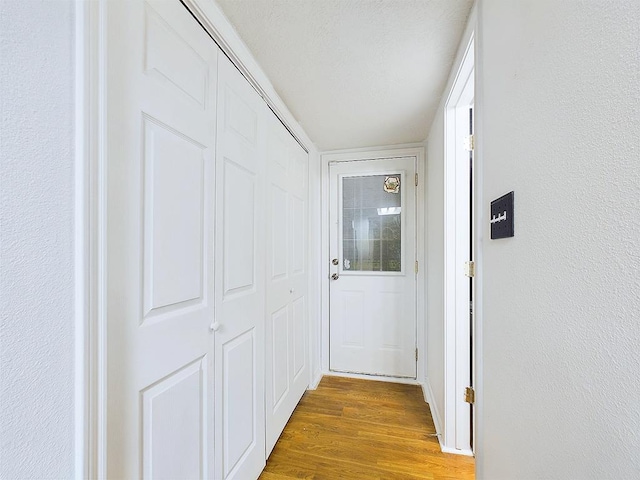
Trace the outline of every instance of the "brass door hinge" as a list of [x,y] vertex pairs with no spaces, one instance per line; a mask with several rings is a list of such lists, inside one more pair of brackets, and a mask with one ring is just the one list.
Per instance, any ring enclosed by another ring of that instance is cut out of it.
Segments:
[[417,188],[418,184],[418,173],[416,173],[415,176],[415,185]]
[[414,270],[416,275],[417,274],[419,270],[419,266],[418,261],[415,261],[415,265]]
[[464,400],[466,403],[473,404],[475,403],[475,390],[471,387],[466,387],[464,396],[465,396]]
[[475,262],[473,261],[469,261],[465,262],[465,275],[470,278],[476,277],[475,276]]
[[418,361],[418,350],[416,347],[415,352],[415,360]]
[[464,142],[464,146],[467,151],[473,151],[475,148],[475,139],[474,135],[470,135],[465,138]]

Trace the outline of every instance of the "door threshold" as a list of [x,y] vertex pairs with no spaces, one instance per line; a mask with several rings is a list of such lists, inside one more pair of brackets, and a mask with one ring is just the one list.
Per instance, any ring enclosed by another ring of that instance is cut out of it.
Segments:
[[391,383],[395,383],[415,385],[420,385],[416,378],[398,377],[379,375],[346,372],[334,371],[330,370],[324,373],[325,376],[332,376],[350,378],[363,379],[368,380],[381,381]]

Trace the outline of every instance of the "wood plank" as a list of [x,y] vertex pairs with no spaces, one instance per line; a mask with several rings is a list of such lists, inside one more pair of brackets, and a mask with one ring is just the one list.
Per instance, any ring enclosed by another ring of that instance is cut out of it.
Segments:
[[411,480],[417,479],[436,480],[471,480],[475,479],[473,458],[441,453],[435,433],[435,428],[419,386],[326,376],[315,391],[306,392],[284,430],[269,459],[260,479],[265,480],[309,479],[314,480],[330,479]]

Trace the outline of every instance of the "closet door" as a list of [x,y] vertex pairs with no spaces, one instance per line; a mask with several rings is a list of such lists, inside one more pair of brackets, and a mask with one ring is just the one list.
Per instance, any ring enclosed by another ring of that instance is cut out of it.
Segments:
[[213,478],[213,337],[208,330],[213,317],[213,207],[217,48],[179,1],[132,1],[107,3],[108,38],[107,119],[108,211],[107,240],[108,257],[107,314],[107,475],[109,479]]
[[308,156],[273,114],[269,111],[267,147],[268,180],[267,184],[267,267],[266,394],[266,436],[268,456],[306,388],[309,378],[307,347],[307,271],[306,267],[307,221],[307,178]]
[[264,317],[265,305],[264,256],[265,250],[264,219],[265,215],[264,186],[266,142],[264,124],[267,107],[259,96],[226,57],[220,55],[218,74],[218,134],[216,170],[215,296],[216,302],[215,322],[212,326],[215,338],[215,411],[216,479],[248,479],[257,478],[265,464],[264,369]]

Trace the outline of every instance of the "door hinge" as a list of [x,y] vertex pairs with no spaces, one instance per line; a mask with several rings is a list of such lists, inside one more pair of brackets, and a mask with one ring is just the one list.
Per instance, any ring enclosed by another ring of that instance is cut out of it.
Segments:
[[416,173],[415,176],[415,185],[417,188],[418,184],[418,173]]
[[464,148],[468,151],[473,151],[475,148],[475,139],[474,135],[470,135],[464,138]]
[[418,261],[415,261],[415,269],[414,267],[415,274],[417,274],[419,270],[419,266]]
[[471,278],[475,277],[475,262],[473,261],[468,261],[466,262],[465,263],[465,268],[464,272],[467,277]]
[[465,390],[464,396],[465,396],[464,400],[466,403],[473,404],[475,403],[475,390],[471,387],[466,387]]
[[415,352],[415,360],[418,361],[418,350],[416,347]]

